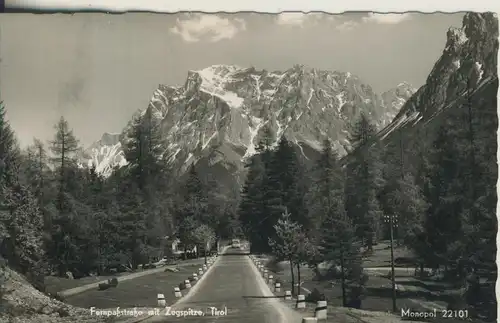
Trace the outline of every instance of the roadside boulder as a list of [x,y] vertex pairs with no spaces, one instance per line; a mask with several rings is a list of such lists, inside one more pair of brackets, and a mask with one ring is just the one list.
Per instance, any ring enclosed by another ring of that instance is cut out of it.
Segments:
[[98,289],[101,290],[106,290],[110,288],[111,286],[110,284],[106,283],[101,283],[98,285]]

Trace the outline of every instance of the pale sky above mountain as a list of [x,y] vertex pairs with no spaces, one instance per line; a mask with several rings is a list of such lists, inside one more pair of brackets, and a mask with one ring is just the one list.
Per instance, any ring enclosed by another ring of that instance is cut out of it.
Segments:
[[7,14],[0,16],[0,96],[7,108],[7,116],[22,145],[31,143],[33,136],[47,141],[53,136],[53,125],[61,115],[65,116],[84,146],[88,146],[105,132],[120,132],[135,110],[145,108],[158,84],[183,85],[188,70],[200,69],[215,64],[233,64],[271,70],[285,70],[297,63],[320,69],[350,72],[358,76],[379,94],[405,81],[417,87],[421,86],[445,47],[447,29],[452,26],[460,27],[463,14],[372,14],[362,13],[337,15],[315,14],[256,14],[252,13],[219,15],[187,14],[147,14],[133,13],[120,15],[82,14],[57,15]]

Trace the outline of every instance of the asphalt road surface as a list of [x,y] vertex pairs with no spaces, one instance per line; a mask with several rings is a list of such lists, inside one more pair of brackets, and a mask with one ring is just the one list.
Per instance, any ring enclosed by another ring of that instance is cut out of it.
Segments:
[[[237,323],[290,323],[301,322],[300,316],[280,303],[275,297],[266,297],[265,283],[259,278],[258,273],[248,257],[241,250],[229,248],[225,255],[221,255],[218,261],[207,275],[189,295],[170,310],[170,316],[166,312],[142,322],[159,322],[222,323],[226,322]],[[175,317],[176,311],[185,311],[189,315],[181,317]],[[193,311],[199,311],[204,316],[197,316]]]

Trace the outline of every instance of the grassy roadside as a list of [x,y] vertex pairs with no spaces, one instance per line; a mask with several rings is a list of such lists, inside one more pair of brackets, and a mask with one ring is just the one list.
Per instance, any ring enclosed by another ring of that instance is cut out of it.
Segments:
[[[383,312],[377,312],[358,310],[339,307],[341,304],[333,304],[329,301],[328,308],[328,313],[327,320],[321,322],[326,323],[384,323],[390,323],[403,322],[399,316]],[[285,291],[291,291],[291,285],[289,277],[289,269],[285,267],[282,271],[277,271],[274,265],[268,268],[269,272],[274,278],[274,282],[268,286],[276,297],[288,307],[300,313],[302,317],[314,317],[316,303],[310,303],[306,302],[306,307],[303,309],[296,309],[296,295],[290,300],[284,300]],[[308,270],[304,267],[302,279],[309,280],[312,276],[312,271]],[[271,263],[266,256],[260,255],[255,257],[260,260],[260,262],[266,265],[270,265]],[[281,283],[281,290],[277,293],[274,288],[276,281]],[[300,294],[307,295],[308,291],[302,290]]]
[[[391,283],[386,270],[379,272],[370,269],[366,295],[362,302],[362,310],[351,309],[342,307],[342,293],[340,283],[332,283],[328,281],[318,281],[311,269],[304,267],[301,271],[301,283],[300,294],[305,295],[307,300],[307,295],[315,289],[324,294],[328,301],[328,322],[402,322],[409,319],[403,320],[399,314],[394,315],[388,313],[392,308],[392,294]],[[419,321],[446,323],[456,323],[471,322],[471,320],[455,318],[440,318],[441,309],[446,309],[447,296],[445,292],[437,293],[414,277],[412,271],[408,272],[401,267],[396,273],[396,282],[398,286],[398,293],[397,304],[398,308],[409,309],[416,311],[429,311],[436,307],[438,317]],[[288,263],[275,264],[266,257],[262,255],[258,257],[262,263],[267,265],[270,274],[281,283],[281,291],[274,294],[290,307],[295,309],[296,297],[291,301],[284,301],[284,290],[291,290],[291,275]],[[315,303],[306,303],[306,309],[297,310],[305,316],[314,316]],[[445,288],[440,284],[435,284],[434,289]],[[274,283],[270,289],[274,292]],[[294,282],[297,283],[297,275]],[[417,322],[414,318],[412,321]]]
[[[118,273],[114,275],[108,276],[101,276],[85,277],[78,279],[69,279],[60,277],[50,276],[45,277],[45,282],[46,292],[51,294],[55,294],[62,291],[82,286],[107,280],[113,277],[121,277],[129,275],[134,273],[141,272],[146,272],[152,269],[148,269],[144,270],[137,270],[133,272],[128,272]],[[174,264],[169,264],[168,267],[180,267],[192,265],[200,265],[204,263],[203,257],[198,259],[194,259],[179,261]]]
[[65,301],[72,305],[88,309],[92,307],[107,309],[119,307],[122,308],[133,308],[135,307],[148,308],[157,306],[157,294],[164,294],[167,305],[176,301],[174,294],[174,287],[179,287],[179,284],[190,277],[195,272],[197,272],[199,265],[192,264],[179,267],[179,272],[161,272],[121,282],[116,288],[112,288],[102,291],[95,289],[79,294],[67,297]]

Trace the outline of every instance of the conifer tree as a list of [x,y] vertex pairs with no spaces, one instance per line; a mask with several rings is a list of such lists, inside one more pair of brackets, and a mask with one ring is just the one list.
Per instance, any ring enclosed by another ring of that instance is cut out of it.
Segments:
[[267,172],[266,181],[264,183],[265,197],[271,222],[275,223],[280,217],[285,208],[291,212],[292,220],[304,225],[306,216],[305,214],[300,214],[299,211],[303,211],[302,204],[302,196],[300,196],[299,162],[294,149],[288,140],[283,136],[280,140],[277,148],[273,153]]
[[257,155],[250,158],[249,164],[246,165],[248,172],[242,192],[242,196],[239,208],[239,217],[243,231],[251,243],[252,252],[263,250],[267,244],[263,235],[265,231],[262,227],[266,216],[263,202],[264,198],[262,190],[261,190],[265,176],[265,169],[262,161],[261,156]]
[[47,166],[48,160],[47,152],[43,143],[43,142],[35,138],[32,143],[27,149],[27,164],[25,168],[26,176],[28,180],[27,182],[30,186],[38,199],[43,206],[46,180],[48,170]]
[[6,119],[6,113],[4,104],[0,100],[0,186],[8,187],[16,182],[17,176],[15,172],[19,156],[19,151],[16,139],[10,125]]
[[51,159],[57,169],[58,175],[58,188],[57,205],[59,212],[64,212],[66,207],[65,194],[68,193],[68,187],[71,181],[69,177],[70,175],[70,171],[75,165],[77,152],[80,150],[79,143],[69,126],[68,122],[62,116],[55,126],[56,133],[54,139],[50,142],[51,144],[50,148],[54,156]]
[[163,162],[161,159],[162,150],[161,149],[161,137],[159,124],[154,116],[151,108],[148,108],[142,115],[136,116],[129,125],[129,131],[124,149],[124,155],[129,164],[130,175],[134,178],[140,190],[150,195],[153,187],[157,183],[155,179],[158,174],[162,173],[162,166]]
[[355,147],[355,151],[353,151],[346,167],[347,172],[346,195],[346,208],[348,213],[348,217],[352,219],[356,229],[356,233],[368,250],[372,250],[373,245],[380,233],[380,226],[382,214],[378,199],[378,192],[382,184],[381,170],[379,158],[377,151],[378,146],[374,144],[374,138],[376,133],[375,128],[365,114],[362,114],[360,118],[356,123],[353,129],[350,140]]
[[198,221],[202,223],[208,223],[207,219],[208,215],[207,213],[208,201],[207,191],[201,180],[199,175],[196,169],[195,164],[192,164],[189,169],[186,181],[184,191],[184,208],[185,216],[191,216]]
[[28,279],[38,288],[43,290],[43,278],[46,272],[46,265],[42,238],[43,220],[36,200],[28,188],[20,183],[18,174],[20,163],[20,151],[14,133],[5,117],[6,112],[3,103],[0,101],[0,245],[4,251],[7,251],[7,260],[16,269],[27,275]]
[[271,206],[268,201],[269,196],[266,196],[269,189],[269,169],[271,164],[272,154],[272,145],[274,141],[273,134],[269,127],[264,125],[263,135],[257,146],[257,155],[251,157],[247,165],[248,173],[242,192],[242,196],[239,208],[239,216],[243,230],[251,243],[252,251],[265,252],[269,252],[270,248],[268,242],[275,232],[273,227],[276,222],[272,221],[270,211]]
[[464,219],[462,216],[462,212],[465,205],[464,193],[465,193],[462,180],[465,170],[460,162],[460,157],[463,146],[463,142],[459,133],[455,133],[456,126],[450,117],[439,129],[432,148],[431,155],[433,165],[431,172],[431,182],[432,188],[430,192],[429,201],[429,207],[427,221],[427,227],[428,239],[433,256],[434,256],[433,263],[436,266],[442,265],[447,266],[461,258],[463,254],[463,229]]
[[72,172],[76,167],[76,155],[79,150],[78,141],[71,130],[67,121],[62,116],[55,126],[56,133],[54,138],[51,142],[51,149],[53,156],[51,160],[54,164],[57,174],[57,187],[56,208],[58,213],[51,223],[53,227],[51,241],[53,245],[49,248],[51,260],[55,263],[58,268],[59,274],[62,275],[74,265],[78,255],[77,238],[79,235],[79,229],[78,225],[74,220],[73,206],[75,206],[70,190],[74,184],[75,178],[71,178]]
[[17,184],[3,190],[2,194],[3,198],[2,208],[9,209],[8,213],[3,213],[1,220],[3,226],[7,234],[7,243],[10,247],[10,257],[9,261],[10,265],[24,274],[27,274],[30,280],[39,288],[43,288],[43,278],[46,272],[45,252],[43,242],[43,218],[38,206],[38,202],[31,192],[25,187],[19,184]]
[[362,270],[359,251],[359,244],[356,240],[354,228],[351,221],[346,215],[344,199],[344,186],[345,178],[336,153],[333,149],[330,140],[325,140],[323,144],[323,150],[313,170],[313,184],[308,198],[311,212],[311,217],[316,225],[315,230],[316,242],[318,246],[318,262],[328,261],[333,264],[332,269],[339,266],[343,301],[343,305],[347,306],[349,298],[356,298],[361,295],[353,295],[360,292],[366,280]]

